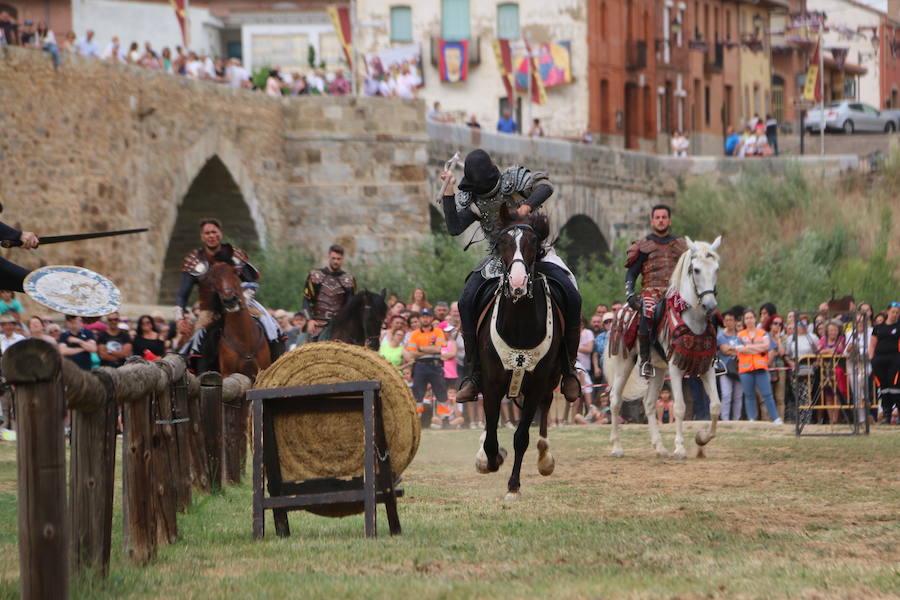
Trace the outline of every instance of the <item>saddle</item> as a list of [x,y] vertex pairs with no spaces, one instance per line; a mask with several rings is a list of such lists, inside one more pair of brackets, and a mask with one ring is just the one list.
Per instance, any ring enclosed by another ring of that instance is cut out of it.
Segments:
[[[608,341],[611,356],[626,355],[635,347],[640,321],[640,312],[632,309],[626,305],[615,317]],[[652,324],[660,324],[664,322],[665,303],[664,299],[660,299],[656,305],[651,325],[651,332],[654,328]],[[660,327],[657,332],[657,336],[653,341],[656,348],[662,353],[657,341],[658,335],[662,331]]]

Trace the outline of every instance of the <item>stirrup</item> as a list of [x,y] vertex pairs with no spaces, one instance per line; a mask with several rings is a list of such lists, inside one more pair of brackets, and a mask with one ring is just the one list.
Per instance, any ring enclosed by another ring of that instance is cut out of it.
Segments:
[[655,369],[651,362],[648,360],[642,362],[640,366],[640,376],[646,378],[650,378],[655,376]]
[[[473,374],[463,379],[458,388],[456,402],[460,403],[464,403],[477,401],[480,389],[478,378],[478,374]],[[467,398],[464,396],[460,400],[460,393],[467,384],[471,385],[474,389],[471,398]]]
[[714,364],[715,374],[717,376],[725,375],[727,373],[727,369],[721,359],[716,359]]

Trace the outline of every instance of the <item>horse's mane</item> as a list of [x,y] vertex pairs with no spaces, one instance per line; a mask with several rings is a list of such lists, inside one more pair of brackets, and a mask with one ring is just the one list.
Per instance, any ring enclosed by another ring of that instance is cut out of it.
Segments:
[[[675,268],[670,278],[669,286],[666,292],[666,298],[671,297],[679,291],[680,285],[692,255],[690,247],[680,256]],[[693,243],[697,249],[696,254],[699,257],[709,257],[719,262],[719,256],[716,252],[710,249],[711,245],[709,242],[695,241]]]
[[218,262],[231,263],[233,260],[234,250],[231,244],[226,243],[221,245],[220,249],[214,254],[213,259],[214,262]]
[[353,295],[352,295],[334,317],[334,321],[343,322],[351,315],[362,312],[367,298],[371,301],[370,305],[374,309],[382,306],[387,309],[385,300],[377,293],[365,289]]

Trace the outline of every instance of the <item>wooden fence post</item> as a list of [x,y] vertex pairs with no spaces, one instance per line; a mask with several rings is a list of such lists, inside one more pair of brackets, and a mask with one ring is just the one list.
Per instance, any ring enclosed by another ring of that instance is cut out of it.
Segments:
[[41,340],[31,339],[14,344],[2,355],[2,371],[7,381],[15,386],[15,400],[18,417],[17,451],[20,581],[21,597],[27,600],[40,598],[64,599],[69,597],[69,528],[66,498],[65,440],[63,433],[65,409],[60,373],[62,359],[55,347]]
[[146,564],[156,556],[156,520],[152,510],[151,455],[150,394],[124,404],[123,501],[124,524],[123,533],[126,553],[134,563]]
[[209,465],[207,459],[206,441],[201,409],[200,380],[189,373],[187,377],[187,407],[190,420],[189,427],[188,441],[190,448],[190,468],[191,482],[195,488],[206,493],[211,492]]
[[177,483],[178,491],[178,512],[184,512],[186,507],[192,504],[192,475],[191,450],[189,442],[191,419],[188,408],[188,389],[187,378],[186,374],[174,382],[172,390],[173,424],[177,451],[176,456],[179,466],[179,479]]
[[157,542],[161,544],[174,543],[177,539],[177,529],[176,466],[172,460],[171,450],[174,444],[174,439],[171,433],[171,421],[172,415],[169,389],[167,385],[163,390],[153,394],[151,398],[151,440],[152,456],[151,461],[152,487],[154,502],[154,515],[156,519]]
[[[115,400],[115,383],[108,371],[101,369],[93,372],[88,380],[97,385],[83,391],[85,409],[74,409],[72,402],[80,390],[67,389],[67,403],[72,409],[71,456],[71,473],[70,477],[72,540],[75,569],[96,569],[103,578],[108,572],[111,546],[116,448],[116,425],[118,410]],[[64,371],[80,370],[72,361],[63,361]],[[96,404],[91,411],[89,404]]]
[[200,377],[200,403],[206,446],[206,455],[211,491],[217,491],[222,489],[223,464],[223,419],[222,396],[222,376],[216,372],[205,372]]
[[246,459],[248,419],[247,403],[245,395],[250,386],[250,379],[241,374],[233,374],[223,380],[222,385],[222,400],[224,415],[224,442],[225,448],[224,471],[226,482],[233,484],[240,484],[242,477]]

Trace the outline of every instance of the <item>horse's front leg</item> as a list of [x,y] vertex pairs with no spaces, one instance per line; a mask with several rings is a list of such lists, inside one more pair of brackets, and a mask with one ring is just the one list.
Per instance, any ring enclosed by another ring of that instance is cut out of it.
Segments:
[[505,498],[507,500],[517,500],[519,497],[521,465],[530,440],[530,436],[529,429],[534,417],[538,403],[533,399],[526,398],[523,407],[519,424],[514,435],[514,448],[515,454],[513,467],[508,483],[508,492]]
[[657,375],[650,379],[643,403],[652,445],[659,457],[668,457],[668,452],[663,443],[656,417],[656,405],[660,390],[663,384],[664,378],[664,371],[661,369],[657,369]]
[[703,377],[703,382],[704,388],[710,400],[710,414],[711,420],[710,425],[707,431],[698,431],[695,436],[695,442],[698,447],[698,452],[697,457],[702,459],[705,455],[703,447],[707,444],[715,437],[717,422],[719,420],[721,403],[718,392],[715,379],[715,368],[711,367]]
[[550,411],[554,396],[553,390],[547,392],[543,401],[542,407],[540,427],[540,438],[537,445],[539,454],[538,459],[538,471],[543,476],[548,476],[553,473],[555,466],[555,460],[553,456],[549,451],[548,430],[548,415]]
[[485,392],[483,394],[483,406],[485,414],[485,430],[480,439],[481,445],[476,455],[476,470],[480,473],[496,472],[502,464],[506,455],[506,451],[500,448],[497,436],[497,427],[500,411],[500,402],[499,395]]
[[670,381],[674,403],[674,414],[676,430],[674,457],[677,459],[686,459],[687,455],[684,444],[683,427],[683,423],[685,411],[685,405],[683,391],[683,371],[671,362],[669,364],[669,371]]
[[634,357],[623,358],[615,357],[607,357],[605,363],[608,367],[608,373],[612,374],[610,392],[610,419],[611,427],[610,440],[612,447],[611,456],[618,458],[624,457],[624,452],[620,441],[619,430],[619,417],[622,400],[622,396],[625,384],[635,365]]

